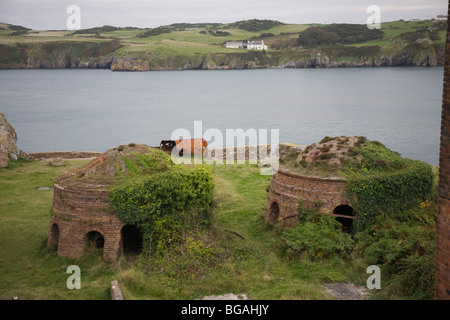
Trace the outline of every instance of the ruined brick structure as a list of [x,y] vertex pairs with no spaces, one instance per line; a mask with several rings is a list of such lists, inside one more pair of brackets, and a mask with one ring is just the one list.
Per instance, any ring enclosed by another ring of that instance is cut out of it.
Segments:
[[265,221],[272,222],[279,221],[282,229],[294,226],[298,220],[297,214],[300,200],[303,208],[311,210],[318,209],[319,213],[334,215],[344,224],[350,226],[354,218],[352,207],[347,195],[347,184],[345,180],[334,178],[320,178],[301,176],[295,174],[279,171],[271,179],[266,206]]
[[[437,299],[446,299],[450,300],[450,24],[447,20],[447,35],[445,61],[443,92],[441,137],[440,144],[440,169],[439,182],[439,210],[437,220],[437,235],[436,258],[435,289],[435,294]],[[449,4],[449,15],[450,13],[450,2]]]
[[65,179],[69,176],[63,176],[54,183],[54,196],[48,241],[48,246],[57,245],[58,255],[63,257],[74,258],[78,258],[82,256],[86,247],[91,242],[97,247],[103,247],[104,257],[106,261],[114,261],[121,253],[121,231],[124,225],[116,216],[108,212],[109,201],[107,190],[84,188],[86,189],[72,188],[64,186]]
[[124,253],[138,254],[142,247],[142,234],[135,226],[124,225],[115,214],[109,210],[109,189],[111,185],[123,176],[127,176],[127,169],[123,159],[136,154],[150,154],[156,152],[164,153],[153,148],[143,145],[130,144],[109,150],[96,158],[84,166],[67,171],[54,181],[54,196],[50,219],[47,246],[57,246],[58,256],[72,258],[80,258],[89,246],[103,250],[103,258],[108,261],[114,261]]

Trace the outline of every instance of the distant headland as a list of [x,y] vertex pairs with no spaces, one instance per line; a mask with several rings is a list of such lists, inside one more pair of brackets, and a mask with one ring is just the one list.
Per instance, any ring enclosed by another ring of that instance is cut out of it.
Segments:
[[252,69],[263,68],[310,68],[414,66],[429,67],[443,66],[444,60],[446,22],[437,19],[416,21],[398,21],[381,23],[381,29],[369,29],[365,24],[287,24],[273,20],[261,20],[253,19],[226,24],[214,23],[179,23],[153,28],[145,28],[105,26],[71,31],[35,31],[22,26],[0,23],[0,69],[37,69],[41,68],[60,69],[64,68],[105,69],[116,71],[190,70]]

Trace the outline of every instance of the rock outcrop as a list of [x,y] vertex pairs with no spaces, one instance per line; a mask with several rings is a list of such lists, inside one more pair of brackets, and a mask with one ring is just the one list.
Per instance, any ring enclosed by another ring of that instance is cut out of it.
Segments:
[[0,112],[0,167],[6,167],[10,159],[17,160],[17,148],[16,143],[17,139],[17,135],[14,129],[7,120],[5,115]]

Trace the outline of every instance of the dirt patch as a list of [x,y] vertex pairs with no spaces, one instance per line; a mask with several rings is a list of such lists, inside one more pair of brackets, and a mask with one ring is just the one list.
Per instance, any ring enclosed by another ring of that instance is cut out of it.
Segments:
[[353,163],[360,163],[362,158],[357,149],[364,145],[368,140],[364,137],[352,137],[342,136],[340,137],[326,137],[319,142],[307,146],[304,150],[295,152],[294,150],[280,159],[280,167],[283,171],[306,176],[317,177],[333,177],[337,178],[342,177],[341,171]]
[[240,294],[238,295],[230,293],[228,294],[216,296],[212,295],[213,296],[206,296],[201,299],[203,300],[246,300],[248,299],[246,295],[244,294]]
[[351,283],[334,283],[330,284],[325,284],[326,290],[327,292],[338,300],[366,300],[369,296],[369,292],[367,288],[363,287],[358,287]]

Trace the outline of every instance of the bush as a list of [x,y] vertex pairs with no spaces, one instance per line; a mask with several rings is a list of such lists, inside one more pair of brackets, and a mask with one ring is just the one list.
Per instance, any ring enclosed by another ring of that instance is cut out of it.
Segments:
[[166,33],[171,33],[174,29],[172,28],[162,27],[158,27],[156,28],[150,29],[142,33],[137,34],[136,37],[140,38],[144,38],[152,36],[154,36]]
[[251,32],[266,30],[267,30],[279,25],[284,25],[281,22],[272,20],[263,20],[253,19],[251,20],[239,21],[231,24],[228,26],[233,27],[237,27],[237,28]]
[[363,42],[381,39],[383,35],[383,31],[376,29],[368,29],[366,25],[352,24],[332,24],[327,26],[313,27],[309,28],[299,34],[298,41],[298,45],[305,46],[330,45],[339,43],[342,44],[346,44]]
[[408,166],[395,172],[387,173],[370,173],[370,172],[348,175],[347,177],[349,193],[355,204],[355,208],[358,218],[356,221],[356,230],[360,231],[372,224],[376,215],[383,213],[394,218],[401,212],[418,205],[421,202],[432,198],[433,182],[433,177],[431,168],[428,164],[418,161],[410,160]]
[[204,228],[210,224],[209,210],[212,203],[214,184],[211,169],[205,166],[196,166],[195,170],[181,167],[140,179],[134,180],[123,185],[114,187],[110,192],[111,208],[123,223],[136,226],[140,229],[143,235],[143,242],[144,252],[154,251],[158,253],[163,253],[173,244],[180,240],[183,231]]
[[[295,258],[306,254],[310,259],[325,258],[329,258],[334,256],[343,257],[350,251],[353,245],[353,241],[350,235],[342,231],[342,224],[336,221],[334,217],[327,215],[322,215],[314,211],[300,209],[301,212],[299,222],[295,227],[283,231],[281,237],[283,248],[289,258],[291,257]],[[301,208],[301,204],[298,206]]]
[[348,184],[349,195],[357,213],[358,218],[355,222],[356,231],[362,231],[373,223],[375,216],[381,213],[395,218],[398,214],[416,206],[421,202],[432,198],[433,184],[433,175],[431,166],[424,162],[403,158],[397,153],[387,148],[378,141],[367,141],[361,146],[348,151],[354,152],[354,156],[360,156],[362,160],[358,162],[352,162],[351,166],[343,171]]
[[116,31],[122,29],[120,27],[116,27],[107,25],[103,25],[105,26],[78,30],[72,33],[71,35],[84,34],[96,34],[110,32]]
[[431,299],[434,295],[434,287],[435,241],[436,237],[435,224],[437,205],[427,201],[422,203],[419,207],[405,211],[395,219],[387,216],[378,216],[371,227],[355,235],[357,242],[355,248],[356,252],[362,254],[369,264],[377,265],[381,268],[383,281],[382,289],[379,295],[401,297],[408,297],[414,299]]

